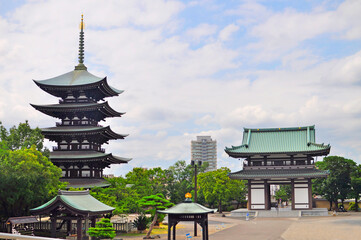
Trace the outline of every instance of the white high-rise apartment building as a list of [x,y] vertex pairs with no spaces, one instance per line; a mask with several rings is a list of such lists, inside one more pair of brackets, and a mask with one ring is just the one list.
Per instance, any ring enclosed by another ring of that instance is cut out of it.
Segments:
[[208,171],[212,171],[217,169],[217,144],[216,140],[212,140],[211,136],[197,136],[197,140],[192,140],[191,143],[191,160],[197,162],[197,161],[208,162],[210,166],[205,170]]

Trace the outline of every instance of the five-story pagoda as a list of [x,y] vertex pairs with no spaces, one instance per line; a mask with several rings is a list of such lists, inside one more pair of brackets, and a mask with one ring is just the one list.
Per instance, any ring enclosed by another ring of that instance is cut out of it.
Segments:
[[103,127],[98,123],[108,117],[121,117],[124,113],[118,112],[111,108],[105,98],[110,97],[117,96],[123,92],[108,85],[107,78],[100,78],[88,72],[87,68],[84,64],[84,31],[83,16],[82,16],[80,28],[79,53],[79,63],[73,71],[64,74],[56,77],[40,81],[34,81],[41,89],[54,96],[61,98],[59,104],[45,105],[35,105],[31,104],[35,109],[55,118],[59,118],[61,122],[56,123],[56,127],[45,128],[41,129],[43,134],[48,140],[58,142],[50,154],[50,160],[56,165],[62,169],[62,181],[69,182],[68,187],[82,187],[87,188],[97,186],[106,186],[103,176],[103,169],[113,164],[126,163],[132,159],[114,156],[110,153],[105,153],[105,151],[101,146],[110,140],[119,139],[124,139],[127,135],[114,133],[109,126]]

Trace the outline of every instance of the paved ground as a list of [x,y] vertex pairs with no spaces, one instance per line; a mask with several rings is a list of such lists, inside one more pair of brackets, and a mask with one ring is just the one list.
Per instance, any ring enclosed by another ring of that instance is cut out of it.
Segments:
[[[319,217],[285,218],[257,218],[247,221],[241,218],[221,217],[218,215],[209,215],[209,221],[210,240],[297,240],[352,240],[361,239],[361,213],[345,213],[337,216]],[[181,240],[186,239],[184,234],[189,233],[193,234],[193,224],[181,223],[183,228],[177,230],[177,239]],[[199,237],[194,237],[191,239],[200,239],[201,233],[199,230]],[[161,239],[167,239],[167,235],[161,235]],[[131,238],[134,240],[142,238]]]

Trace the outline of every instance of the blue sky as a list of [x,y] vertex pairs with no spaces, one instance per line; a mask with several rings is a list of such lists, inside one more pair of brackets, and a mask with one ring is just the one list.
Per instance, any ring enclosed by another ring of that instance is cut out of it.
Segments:
[[113,141],[105,146],[108,151],[120,156],[134,158],[129,164],[114,166],[106,171],[121,176],[134,167],[167,167],[178,160],[190,160],[190,141],[198,135],[210,135],[217,140],[219,167],[226,166],[235,171],[240,169],[240,161],[227,157],[223,150],[225,146],[241,144],[243,127],[286,127],[316,125],[317,142],[331,143],[331,155],[341,155],[361,163],[361,93],[361,26],[361,2],[356,0],[342,1],[218,1],[206,0],[182,1],[144,0],[122,1],[67,1],[4,1],[0,0],[0,120],[8,127],[28,119],[32,126],[47,127],[54,126],[56,120],[32,109],[29,104],[57,103],[57,99],[40,90],[31,80],[50,78],[72,70],[76,64],[80,15],[84,12],[85,26],[85,61],[88,71],[98,76],[107,76],[110,85],[126,91],[118,97],[109,99],[111,106],[118,111],[127,112],[122,118],[106,120],[102,125],[110,125],[115,132],[131,134],[125,140]]

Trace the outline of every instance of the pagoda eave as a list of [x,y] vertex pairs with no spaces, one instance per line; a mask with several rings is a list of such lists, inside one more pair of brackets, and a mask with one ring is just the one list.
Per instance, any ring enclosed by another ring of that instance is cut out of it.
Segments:
[[65,116],[76,115],[78,112],[90,117],[93,116],[97,120],[103,120],[108,117],[121,117],[126,112],[118,112],[109,106],[108,101],[103,103],[90,103],[68,104],[59,104],[45,105],[41,105],[29,104],[37,110],[47,115],[61,119]]
[[287,156],[294,155],[316,156],[321,156],[328,155],[330,151],[330,147],[328,147],[328,148],[320,150],[308,151],[297,151],[291,152],[293,151],[285,152],[243,152],[241,153],[237,152],[233,152],[229,150],[226,149],[225,151],[230,157],[237,158],[246,158],[258,155],[258,156],[269,155],[283,155]]
[[95,99],[99,100],[103,99],[106,97],[110,97],[117,96],[125,91],[121,90],[118,90],[110,86],[107,82],[107,78],[106,77],[101,80],[100,81],[86,84],[72,85],[68,84],[68,85],[47,84],[42,81],[33,80],[41,89],[54,96],[63,98],[67,96],[67,92],[77,92],[81,90],[82,91],[86,92],[90,91],[92,96],[99,96]]

